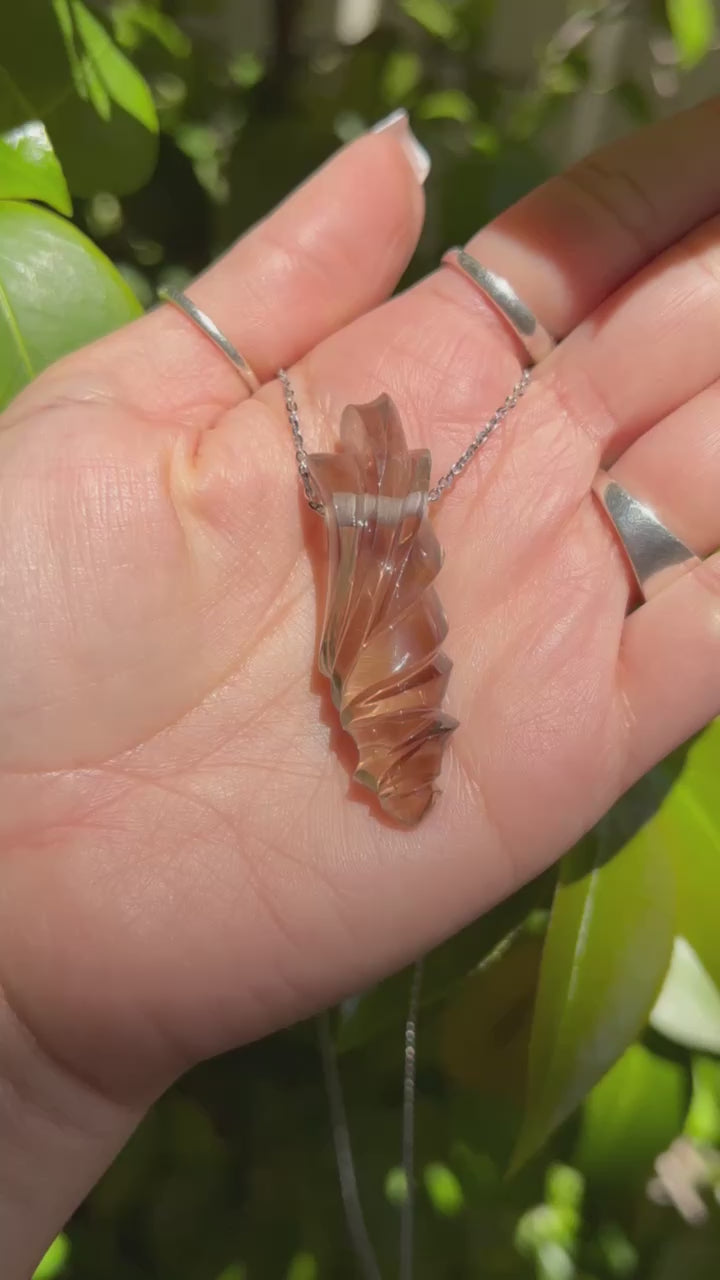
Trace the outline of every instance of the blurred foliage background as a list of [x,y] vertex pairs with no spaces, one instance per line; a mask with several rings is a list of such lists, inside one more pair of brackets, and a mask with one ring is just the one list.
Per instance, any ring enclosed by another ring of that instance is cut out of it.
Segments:
[[[163,282],[182,285],[338,146],[390,111],[404,105],[433,159],[426,228],[408,278],[433,267],[440,254],[542,179],[604,140],[711,93],[718,72],[713,0],[324,0],[42,0],[4,1],[0,19],[0,408],[51,359],[138,314]],[[425,963],[418,1044],[416,1280],[713,1280],[720,1272],[720,785],[720,722],[642,781],[557,868],[438,949]],[[321,1028],[305,1024],[197,1068],[162,1099],[42,1262],[39,1280],[330,1280],[398,1274],[399,1216],[407,1191],[400,1165],[404,1021],[412,978],[410,970],[345,1003]],[[379,1269],[363,1268],[348,1239],[332,1144],[327,1074],[341,1076],[362,1199]]]

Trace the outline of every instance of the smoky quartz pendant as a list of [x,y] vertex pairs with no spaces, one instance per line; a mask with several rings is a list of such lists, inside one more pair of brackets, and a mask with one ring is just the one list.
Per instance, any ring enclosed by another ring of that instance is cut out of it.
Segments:
[[440,648],[447,633],[447,622],[434,585],[443,555],[427,514],[431,459],[428,449],[408,450],[398,411],[386,395],[370,404],[346,408],[341,421],[341,448],[337,453],[309,455],[310,476],[324,507],[328,534],[328,574],[326,610],[319,659],[319,670],[330,679],[333,700],[345,730],[351,734],[359,753],[355,778],[374,791],[386,813],[402,825],[416,825],[431,805],[446,743],[457,722],[441,708],[452,664]]

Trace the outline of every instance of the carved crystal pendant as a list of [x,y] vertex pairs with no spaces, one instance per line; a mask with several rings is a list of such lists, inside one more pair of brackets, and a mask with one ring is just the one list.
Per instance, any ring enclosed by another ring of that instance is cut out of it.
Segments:
[[447,633],[446,619],[433,583],[442,563],[442,552],[427,515],[431,454],[425,449],[409,451],[397,410],[386,395],[370,404],[346,408],[341,421],[341,452],[309,456],[310,473],[326,512],[329,558],[326,613],[319,657],[319,670],[330,679],[333,700],[359,751],[355,778],[376,792],[384,810],[399,822],[412,826],[420,820],[432,802],[445,744],[457,722],[441,710],[452,664],[440,647]]

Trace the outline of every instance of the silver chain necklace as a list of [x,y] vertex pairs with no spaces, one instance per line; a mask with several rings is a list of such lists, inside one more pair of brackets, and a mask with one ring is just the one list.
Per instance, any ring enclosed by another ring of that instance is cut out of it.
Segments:
[[[430,503],[438,501],[468,465],[482,446],[515,407],[528,388],[531,380],[530,370],[526,368],[504,401],[475,435],[468,446],[452,466],[428,493],[427,499]],[[324,513],[324,506],[317,493],[310,472],[305,442],[300,426],[298,404],[292,383],[286,370],[279,369],[278,377],[283,387],[286,408],[294,442],[297,467],[309,508],[319,513]]]

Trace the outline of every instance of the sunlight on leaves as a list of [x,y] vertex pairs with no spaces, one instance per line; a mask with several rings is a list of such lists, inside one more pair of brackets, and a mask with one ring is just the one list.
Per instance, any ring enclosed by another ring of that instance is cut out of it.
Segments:
[[428,1196],[437,1212],[446,1217],[456,1217],[464,1207],[464,1197],[461,1185],[454,1173],[446,1165],[439,1163],[430,1163],[425,1168],[423,1172],[424,1185]]
[[547,1203],[559,1208],[580,1209],[584,1195],[585,1183],[583,1176],[578,1170],[570,1166],[562,1164],[552,1164],[547,1170],[545,1178],[545,1196]]
[[44,125],[38,121],[32,121],[8,132],[0,137],[0,199],[18,199],[39,201],[68,216],[72,216],[72,202],[61,167],[54,152]]
[[680,1131],[687,1104],[688,1088],[687,1073],[681,1065],[652,1052],[641,1043],[630,1046],[592,1091],[584,1104],[574,1158],[576,1163],[594,1185],[626,1187],[643,1185],[652,1171],[653,1160],[670,1145]]
[[60,1277],[65,1269],[70,1257],[70,1244],[68,1238],[64,1235],[60,1235],[55,1240],[46,1253],[33,1274],[32,1280],[55,1280],[55,1277]]
[[0,348],[4,354],[0,367],[0,408],[55,359],[107,333],[141,314],[141,307],[113,264],[72,224],[39,206],[11,201],[0,201],[0,238],[4,246],[0,264]]
[[526,1111],[512,1167],[525,1162],[578,1104],[641,1031],[656,1000],[670,960],[675,920],[674,876],[669,851],[647,820],[658,807],[674,776],[674,764],[641,780],[562,863],[544,951],[531,1040]]
[[720,993],[702,965],[693,949],[684,937],[675,939],[670,967],[661,992],[650,1016],[651,1026],[668,1038],[687,1047],[720,1054]]
[[450,119],[463,123],[468,123],[474,120],[476,115],[476,107],[472,100],[467,94],[460,90],[449,89],[429,94],[423,98],[417,113],[424,119]]
[[720,897],[720,749],[720,719],[698,736],[686,752],[682,772],[653,822],[661,838],[670,851],[676,883],[676,932],[687,940],[714,983],[720,988],[720,931],[717,920],[717,904]]
[[667,0],[667,14],[670,27],[678,52],[680,62],[686,71],[697,65],[707,54],[712,46],[715,35],[715,14],[712,0]]
[[158,121],[150,90],[144,79],[112,39],[100,20],[77,0],[23,0],[24,21],[18,23],[15,6],[0,5],[0,132],[36,119],[43,121],[70,188],[74,195],[90,196],[102,188],[120,194],[136,189],[150,177],[156,161]]

